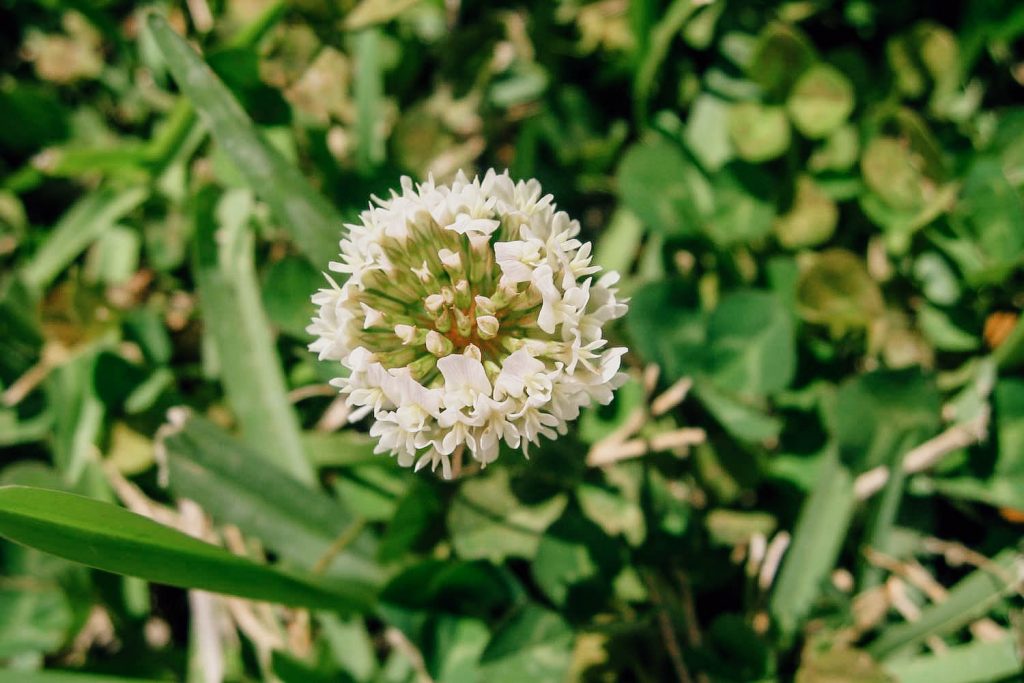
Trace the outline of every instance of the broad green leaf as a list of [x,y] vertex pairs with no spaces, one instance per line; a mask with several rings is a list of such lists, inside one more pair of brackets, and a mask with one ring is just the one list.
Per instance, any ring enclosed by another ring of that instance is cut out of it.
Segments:
[[791,638],[799,628],[820,594],[838,558],[852,518],[855,502],[852,474],[842,462],[837,449],[831,449],[821,466],[815,486],[803,505],[793,533],[793,538],[773,587],[769,602],[769,612],[785,638]]
[[716,171],[733,156],[733,147],[730,141],[731,123],[729,114],[730,110],[728,103],[717,97],[709,95],[701,95],[692,103],[683,138],[689,148],[707,171]]
[[436,644],[427,655],[430,667],[435,676],[436,683],[467,683],[483,680],[479,665],[479,660],[491,637],[491,632],[484,620],[441,615],[434,620],[432,631],[427,641]]
[[[941,422],[940,414],[941,398],[932,377],[925,375],[917,368],[898,371],[877,371],[848,379],[838,390],[835,403],[835,434],[843,464],[856,474],[878,466],[888,466],[892,473],[881,495],[873,503],[863,542],[879,552],[891,555],[896,552],[891,535],[903,494],[905,476],[901,464],[903,454],[925,441],[937,431]],[[880,568],[865,561],[861,563],[860,582],[861,588],[869,588],[882,580],[883,572]]]
[[255,127],[231,93],[189,45],[171,29],[166,20],[154,13],[147,18],[148,27],[156,43],[166,60],[168,68],[184,94],[190,99],[215,140],[236,165],[254,191],[271,206],[277,219],[290,233],[295,242],[313,264],[323,264],[337,252],[337,240],[342,224],[339,214],[327,201],[313,190],[299,172],[261,138]]
[[1007,637],[993,642],[976,641],[963,645],[956,646],[942,653],[921,656],[911,659],[894,661],[884,666],[895,677],[898,683],[988,683],[992,681],[1008,680],[1024,671],[1024,659],[1014,637]]
[[318,583],[258,564],[114,505],[68,493],[22,486],[0,486],[0,534],[16,542],[95,568],[179,587],[192,588],[283,604],[341,611],[365,610],[372,604],[372,593],[357,583]]
[[597,612],[608,595],[611,581],[623,565],[614,541],[606,536],[600,528],[573,508],[569,509],[544,532],[531,566],[531,572],[537,583],[554,604],[571,613],[581,611],[586,614]]
[[251,197],[246,190],[234,190],[225,194],[214,208],[212,191],[200,196],[196,213],[196,231],[193,269],[196,278],[206,329],[220,365],[220,374],[229,402],[241,425],[243,437],[266,459],[299,480],[308,483],[313,482],[313,472],[302,445],[298,419],[286,396],[287,389],[267,318],[261,305],[259,288],[255,272],[252,235],[248,224],[252,205]]
[[619,195],[624,206],[633,212],[650,230],[669,236],[693,235],[701,224],[701,199],[694,194],[702,190],[709,192],[707,182],[696,168],[671,141],[655,138],[629,148],[623,158],[616,174]]
[[746,67],[749,78],[759,84],[764,91],[774,98],[783,98],[796,80],[813,62],[815,58],[814,48],[804,34],[791,25],[778,22],[774,22],[767,25],[759,37]]
[[835,231],[839,217],[839,210],[835,203],[810,176],[802,175],[797,178],[794,198],[789,210],[777,218],[774,225],[775,234],[780,244],[789,249],[812,247],[830,239]]
[[[355,516],[340,503],[319,489],[297,480],[272,464],[263,461],[259,452],[202,418],[190,415],[173,426],[163,441],[169,488],[176,496],[196,501],[218,524],[233,524],[245,533],[259,539],[291,564],[306,569],[313,568],[336,540],[355,524]],[[385,578],[372,558],[376,549],[366,534],[352,538],[348,549],[333,559],[325,572],[328,576],[356,578],[367,584],[375,584]]]
[[1003,378],[996,385],[992,398],[992,409],[996,417],[994,433],[987,446],[994,451],[994,463],[985,458],[981,473],[967,472],[960,476],[954,476],[932,479],[929,484],[940,493],[950,497],[978,501],[991,505],[1015,509],[1024,509],[1024,382],[1015,379]]
[[262,283],[262,304],[270,321],[284,333],[305,341],[309,336],[305,331],[315,312],[315,308],[310,300],[310,295],[325,285],[324,276],[306,260],[295,256],[290,256],[271,264],[264,275]]
[[853,110],[854,102],[853,86],[842,72],[831,66],[819,63],[812,66],[804,72],[794,84],[787,101],[787,110],[797,130],[806,137],[814,139],[824,138],[840,127]]
[[620,207],[612,216],[596,241],[594,249],[594,263],[607,270],[614,270],[623,273],[628,273],[640,247],[643,236],[643,225],[637,216],[627,209]]
[[942,256],[933,251],[926,251],[915,259],[913,270],[915,278],[920,281],[924,295],[933,303],[944,306],[955,304],[961,294],[961,286],[953,269]]
[[911,211],[918,209],[924,202],[924,187],[925,181],[921,169],[921,163],[912,150],[897,138],[885,136],[879,136],[872,139],[865,151],[861,161],[861,168],[864,179],[870,189],[892,208]]
[[43,654],[55,652],[64,644],[72,624],[71,611],[63,591],[57,583],[44,577],[5,577],[12,587],[0,587],[0,658],[5,660],[32,653]]
[[775,178],[763,168],[741,162],[733,162],[718,171],[712,179],[712,190],[715,198],[713,209],[700,226],[703,233],[715,244],[721,248],[726,249],[740,245],[755,246],[771,233],[775,210]]
[[1021,564],[1024,560],[1024,555],[1016,548],[1007,548],[992,559],[990,565],[976,569],[952,587],[943,602],[930,605],[923,609],[915,621],[901,623],[887,628],[867,648],[872,655],[883,660],[906,650],[923,642],[931,636],[941,636],[951,634],[986,614],[1019,586]]
[[837,394],[835,409],[835,433],[843,461],[857,474],[879,465],[890,465],[902,452],[922,443],[937,430],[941,421],[940,414],[941,398],[933,379],[915,368],[898,371],[876,371],[851,378],[841,385]]
[[330,654],[337,664],[350,674],[357,681],[367,680],[372,677],[378,666],[374,645],[363,619],[358,617],[344,618],[332,613],[318,612],[316,618],[322,630],[323,638],[329,645]]
[[509,556],[531,558],[535,555],[545,529],[559,516],[566,504],[566,496],[559,495],[541,503],[532,505],[519,500],[510,488],[509,474],[506,468],[495,468],[464,483],[450,505],[447,522],[455,550],[462,559],[489,559],[498,564]]
[[764,396],[786,388],[792,380],[796,365],[795,332],[791,314],[772,292],[749,290],[734,292],[725,297],[713,311],[708,321],[707,336],[708,355],[706,371],[717,386],[745,397]]
[[813,172],[834,171],[848,171],[857,163],[860,149],[860,142],[858,128],[852,123],[848,123],[839,127],[830,134],[812,154],[808,161],[808,170]]
[[415,641],[429,637],[429,632],[424,632],[433,620],[442,615],[455,615],[489,619],[494,615],[509,609],[518,593],[518,585],[507,571],[486,561],[465,562],[449,558],[445,560],[424,560],[407,567],[387,584],[380,595],[378,612],[383,619]]
[[810,264],[801,274],[797,287],[797,302],[799,315],[809,322],[827,325],[834,336],[840,336],[851,330],[866,328],[883,314],[884,304],[880,288],[867,272],[862,260],[851,252],[841,249],[831,249],[815,254]]
[[784,108],[776,106],[767,106],[753,102],[743,102],[733,106],[728,112],[728,128],[730,140],[735,147],[739,156],[747,162],[760,163],[779,157],[789,148],[791,140],[790,128]]
[[571,662],[573,633],[569,626],[556,614],[530,603],[516,614],[495,633],[481,657],[482,679],[495,683],[519,683],[530,680],[545,681],[563,680]]
[[958,326],[945,312],[936,307],[924,305],[917,312],[917,324],[926,339],[938,350],[957,352],[973,351],[978,349],[981,344],[979,337]]
[[958,257],[955,251],[949,252],[970,282],[997,284],[1004,281],[1006,276],[1024,262],[1024,189],[1019,182],[1015,186],[1008,177],[1001,163],[996,158],[982,157],[972,164],[966,175],[961,192],[950,217],[960,237],[977,256],[977,264]]
[[88,247],[116,223],[141,204],[149,193],[144,187],[122,190],[103,188],[88,194],[69,209],[52,231],[45,242],[21,271],[23,281],[35,290],[43,290]]
[[706,350],[706,322],[697,302],[695,293],[685,284],[668,280],[662,280],[645,286],[636,292],[631,302],[631,311],[625,320],[633,349],[647,361],[657,363],[669,379],[673,381],[685,376],[694,374],[701,368]]
[[715,383],[704,378],[697,378],[692,391],[707,411],[734,437],[742,441],[753,442],[762,442],[777,438],[783,429],[782,419],[766,414],[763,406],[749,402],[731,393],[718,388]]

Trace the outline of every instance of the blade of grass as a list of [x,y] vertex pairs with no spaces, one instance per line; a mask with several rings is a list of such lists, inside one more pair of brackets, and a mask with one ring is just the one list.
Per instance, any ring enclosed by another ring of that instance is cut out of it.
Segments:
[[951,648],[948,652],[895,662],[885,666],[899,683],[984,683],[1006,679],[1024,671],[1024,664],[1017,644],[1011,636],[995,642],[979,641]]
[[197,196],[195,248],[193,266],[207,334],[211,337],[220,365],[220,375],[230,404],[238,419],[245,440],[267,459],[300,481],[309,484],[314,481],[314,474],[302,444],[298,419],[287,399],[287,390],[280,362],[261,301],[253,257],[253,240],[248,223],[252,204],[251,195],[245,190],[235,190],[226,194],[215,204],[215,191],[211,190]]
[[[196,501],[216,522],[234,524],[246,534],[258,538],[282,557],[305,569],[311,569],[355,520],[353,515],[342,504],[319,489],[306,486],[272,465],[253,466],[257,453],[209,421],[190,414],[163,441],[170,490],[178,497]],[[331,562],[328,575],[357,578],[368,583],[376,583],[383,579],[381,568],[371,559],[377,550],[368,534],[359,537]]]
[[[923,440],[918,430],[904,434],[896,450],[897,455],[891,460],[891,476],[871,512],[871,516],[864,542],[866,546],[885,554],[893,554],[892,532],[903,496],[907,475],[902,466],[903,455]],[[858,584],[860,590],[866,590],[881,584],[885,571],[876,565],[864,561],[861,565]]]
[[384,141],[379,131],[380,106],[383,95],[383,81],[380,58],[380,32],[375,29],[366,29],[356,34],[354,41],[354,54],[356,65],[353,87],[357,113],[356,129],[357,149],[357,162],[360,169],[366,173],[383,162],[385,154]]
[[29,671],[18,669],[0,670],[0,683],[163,683],[154,679],[127,678],[102,674],[68,671],[56,671],[52,670],[40,671]]
[[658,69],[666,58],[673,39],[678,35],[692,14],[704,4],[696,0],[675,0],[651,31],[648,45],[638,68],[633,84],[634,110],[638,124],[643,125],[647,117],[647,106]]
[[322,264],[337,251],[337,241],[342,222],[338,213],[325,199],[314,191],[300,173],[260,136],[255,126],[225,85],[186,42],[172,30],[164,18],[154,14],[148,17],[148,26],[178,86],[194,106],[215,140],[237,167],[253,191],[270,205],[277,219],[290,234],[304,254],[315,264]]
[[40,671],[27,671],[19,669],[0,670],[0,683],[162,683],[154,679],[127,678],[102,674],[70,671],[56,671],[52,670]]
[[930,636],[941,636],[961,629],[989,610],[1024,581],[1024,555],[1011,547],[992,558],[991,565],[974,570],[964,579],[953,587],[944,601],[923,609],[916,622],[905,622],[886,629],[878,639],[867,646],[867,650],[875,659],[882,659],[896,652],[919,644]]
[[364,611],[372,604],[372,592],[357,583],[326,584],[261,565],[111,504],[64,492],[24,486],[0,486],[0,534],[16,542],[95,568],[169,585],[196,589],[297,606],[344,611]]
[[21,270],[21,278],[31,289],[42,291],[92,243],[106,230],[142,203],[149,194],[146,188],[135,188],[124,190],[101,188],[90,193],[74,204],[60,220],[41,247]]
[[897,624],[888,628],[866,648],[875,659],[883,659],[903,649],[913,647],[932,635],[945,635],[953,632],[985,614],[1024,580],[1024,555],[1012,548],[1008,548],[992,559],[991,566],[977,569],[959,582],[952,588],[944,601],[923,609],[917,621]]
[[856,500],[853,488],[853,475],[839,459],[838,449],[833,448],[826,456],[821,468],[817,482],[802,509],[793,536],[793,541],[784,560],[770,599],[769,610],[784,637],[792,636],[810,610],[836,561],[847,533]]

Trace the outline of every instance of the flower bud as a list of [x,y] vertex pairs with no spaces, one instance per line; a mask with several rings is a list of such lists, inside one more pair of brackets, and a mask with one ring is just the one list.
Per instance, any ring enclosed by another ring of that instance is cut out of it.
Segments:
[[451,354],[454,349],[454,345],[451,340],[434,330],[430,330],[427,334],[426,339],[426,345],[427,351],[437,357],[442,357]]
[[477,327],[480,338],[486,340],[494,338],[497,334],[499,329],[499,320],[494,316],[480,316],[476,318]]

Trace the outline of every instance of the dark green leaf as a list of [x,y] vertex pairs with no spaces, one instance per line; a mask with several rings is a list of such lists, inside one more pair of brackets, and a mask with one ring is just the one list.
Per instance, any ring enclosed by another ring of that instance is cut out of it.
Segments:
[[368,609],[373,595],[360,585],[318,583],[263,566],[116,506],[69,493],[21,486],[0,486],[0,534],[12,540],[98,569],[143,578],[153,582],[299,606],[347,611]]
[[340,217],[331,205],[313,190],[297,170],[285,161],[279,153],[262,139],[251,121],[229,91],[189,45],[169,27],[165,19],[154,13],[148,16],[148,27],[178,85],[193,104],[214,138],[244,176],[252,189],[270,205],[278,219],[312,263],[322,265],[337,252],[337,241],[342,223]]

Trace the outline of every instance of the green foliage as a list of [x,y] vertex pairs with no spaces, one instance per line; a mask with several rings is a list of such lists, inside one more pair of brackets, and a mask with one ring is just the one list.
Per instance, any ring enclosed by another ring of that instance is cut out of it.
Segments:
[[[89,3],[49,0],[0,6],[0,424],[0,683],[118,683],[166,680],[405,682],[661,680],[952,683],[1018,680],[1021,669],[1021,533],[1024,493],[1024,112],[1020,96],[1024,10],[1008,1],[942,6],[856,1],[835,3],[657,0],[496,3],[430,1]],[[442,180],[491,167],[538,179],[594,243],[595,262],[620,272],[631,310],[608,341],[627,348],[627,380],[610,406],[587,408],[566,436],[446,482],[376,456],[365,424],[350,424],[329,380],[348,371],[307,352],[310,304],[349,221],[406,175]]]

